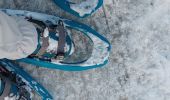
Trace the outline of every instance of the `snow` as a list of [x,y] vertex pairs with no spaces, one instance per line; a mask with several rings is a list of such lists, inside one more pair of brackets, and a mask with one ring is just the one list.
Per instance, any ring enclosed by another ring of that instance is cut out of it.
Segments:
[[49,45],[47,49],[47,52],[53,51],[57,51],[58,43],[59,42],[51,38],[49,38]]
[[[97,7],[98,1],[99,0],[80,0],[79,3],[74,4],[70,4],[70,8],[79,13],[80,16],[84,16],[85,14],[89,14]],[[68,0],[71,2],[72,1],[73,2],[76,0]]]
[[43,34],[45,38],[49,36],[49,29],[47,28],[46,27]]
[[[133,87],[127,88],[126,89],[128,93],[131,93],[131,96],[138,96],[136,97],[131,97],[132,99],[153,100],[163,100],[163,99],[167,100],[168,94],[170,93],[169,88],[170,90],[169,82],[170,84],[170,79],[168,78],[170,75],[169,73],[170,69],[170,59],[168,59],[168,58],[170,51],[170,45],[169,47],[170,41],[169,42],[170,32],[169,30],[170,26],[170,21],[169,19],[170,15],[168,14],[170,9],[169,6],[170,2],[167,0],[163,0],[165,1],[157,1],[155,4],[156,6],[148,11],[144,16],[133,21],[132,24],[133,30],[132,28],[131,33],[128,37],[127,46],[129,48],[130,52],[134,58],[128,59],[126,63],[129,67],[128,68],[130,75],[130,86],[133,85]],[[145,96],[144,91],[148,92]],[[134,81],[137,80],[139,81]],[[134,91],[136,92],[131,92]]]
[[[104,0],[103,11],[102,9],[94,14],[94,16],[89,18],[79,20],[80,21],[89,25],[107,37],[111,41],[112,45],[112,50],[109,61],[109,64],[102,68],[80,72],[69,72],[35,67],[31,65],[22,64],[27,71],[42,84],[43,84],[53,96],[55,100],[169,100],[170,96],[170,44],[169,38],[170,36],[170,1],[168,0]],[[7,8],[26,9],[28,10],[45,12],[51,14],[55,14],[66,18],[78,20],[79,19],[64,14],[62,10],[58,9],[52,1],[53,0],[15,0],[15,4],[13,0],[0,0],[0,6],[3,8]]]

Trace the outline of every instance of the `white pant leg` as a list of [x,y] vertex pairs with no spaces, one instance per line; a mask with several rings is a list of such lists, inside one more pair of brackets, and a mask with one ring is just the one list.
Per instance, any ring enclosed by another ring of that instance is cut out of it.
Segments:
[[24,19],[16,17],[11,17],[7,15],[3,12],[0,11],[0,59],[5,58],[13,60],[17,59],[24,58],[31,54],[36,50],[38,42],[38,35],[36,29],[33,24],[32,24]]

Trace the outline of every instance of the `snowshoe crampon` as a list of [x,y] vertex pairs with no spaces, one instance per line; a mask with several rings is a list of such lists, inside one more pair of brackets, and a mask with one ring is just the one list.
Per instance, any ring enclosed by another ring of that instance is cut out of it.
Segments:
[[[70,20],[64,19],[50,15],[32,12],[27,11],[4,9],[2,11],[11,16],[15,16],[23,18],[33,23],[37,29],[37,30],[39,37],[39,44],[36,51],[31,55],[27,58],[21,59],[17,61],[20,61],[25,62],[31,64],[48,68],[64,70],[71,71],[78,71],[85,70],[93,68],[100,67],[104,65],[108,62],[109,52],[111,48],[110,44],[106,38],[105,38],[97,32],[86,25]],[[78,38],[73,38],[76,37]]]
[[35,92],[38,93],[42,100],[52,100],[52,96],[48,93],[48,91],[39,84],[30,76],[16,64],[11,61],[4,59],[2,60],[0,60],[0,100],[33,100],[33,99]]
[[86,17],[90,15],[102,6],[103,2],[103,0],[76,0],[78,1],[74,0],[54,0],[57,5],[64,10],[78,17],[82,18]]

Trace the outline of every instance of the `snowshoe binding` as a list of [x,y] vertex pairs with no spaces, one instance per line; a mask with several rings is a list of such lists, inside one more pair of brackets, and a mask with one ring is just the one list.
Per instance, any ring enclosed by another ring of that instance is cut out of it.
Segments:
[[1,66],[0,67],[0,77],[1,79],[0,78],[1,83],[0,81],[1,87],[0,100],[4,100],[4,98],[8,99],[10,98],[12,99],[13,97],[13,100],[15,99],[16,100],[31,100],[30,96],[31,97],[30,91],[29,93],[25,87],[25,83],[21,81],[21,79],[15,74],[7,70],[5,67]]
[[15,64],[11,61],[7,60],[3,59],[5,60],[0,60],[0,100],[33,100],[33,90],[37,92],[42,98],[42,100],[52,100],[52,98],[50,94],[39,84],[31,77],[16,64]]
[[78,17],[83,18],[84,18],[92,14],[93,13],[102,6],[103,2],[103,0],[78,0],[77,2],[74,0],[54,0],[57,5],[64,10]]
[[[16,61],[20,61],[39,66],[42,66],[48,68],[64,70],[71,71],[77,71],[86,70],[88,69],[100,67],[108,63],[109,52],[111,48],[111,46],[107,39],[101,35],[97,32],[86,25],[70,20],[66,19],[62,19],[62,18],[44,14],[26,11],[17,10],[3,9],[2,11],[11,16],[15,16],[23,18],[34,24],[37,29],[37,30],[39,37],[39,44],[37,47],[37,49],[33,54],[26,58],[18,60]],[[73,35],[77,37],[79,38],[74,38]]]

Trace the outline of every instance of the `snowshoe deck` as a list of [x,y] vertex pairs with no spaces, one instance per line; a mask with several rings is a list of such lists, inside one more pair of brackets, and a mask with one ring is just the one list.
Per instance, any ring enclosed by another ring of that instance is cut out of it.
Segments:
[[[58,60],[53,60],[52,57],[53,59],[56,55],[57,54],[47,52],[44,54],[42,58],[32,57],[30,57],[18,60],[19,61],[25,62],[31,64],[37,65],[38,66],[42,66],[48,68],[64,70],[71,71],[77,71],[86,70],[88,69],[100,67],[108,63],[109,52],[111,48],[111,46],[107,39],[105,38],[94,30],[89,27],[86,25],[70,20],[66,19],[62,19],[62,18],[50,15],[39,13],[26,11],[18,10],[2,9],[5,13],[11,16],[15,16],[20,17],[27,19],[31,19],[36,20],[43,23],[42,26],[49,27],[58,25],[59,21],[62,21],[67,32],[66,41],[67,49],[64,56],[65,60],[60,61]],[[71,35],[68,33],[72,32],[70,30],[78,31],[79,33],[84,35],[84,37],[88,38],[93,45],[92,50],[89,55],[91,56],[86,57],[82,57],[83,54],[77,54],[78,56],[75,61],[71,59],[70,59],[75,52],[75,47],[76,43],[74,42],[73,41]],[[56,35],[52,33],[48,33],[50,34],[48,35],[55,44],[57,44],[59,40],[59,37]],[[38,44],[40,45],[37,47],[37,51],[36,49],[35,54],[38,52],[41,47],[41,43]],[[39,39],[39,42],[40,42],[41,39]]]

